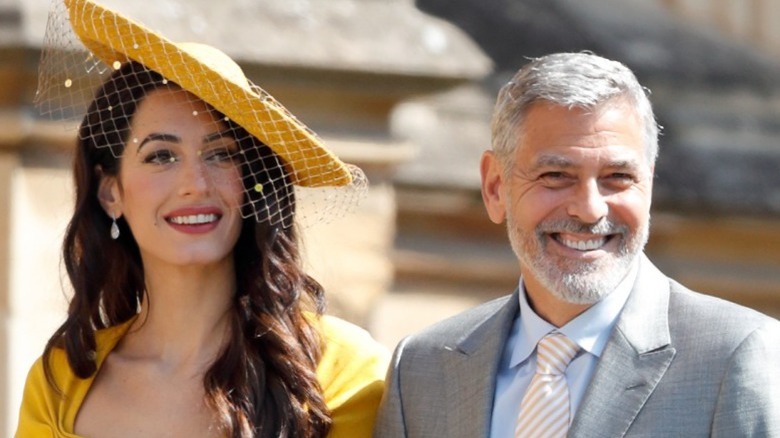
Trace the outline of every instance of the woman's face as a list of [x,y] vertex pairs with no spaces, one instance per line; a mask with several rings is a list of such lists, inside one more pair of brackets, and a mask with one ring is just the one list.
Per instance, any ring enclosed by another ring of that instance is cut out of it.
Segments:
[[100,198],[109,215],[124,216],[139,247],[144,265],[159,263],[179,266],[221,263],[232,263],[232,251],[240,234],[242,218],[239,210],[243,197],[239,163],[235,157],[239,151],[237,143],[229,132],[228,127],[206,103],[187,92],[179,89],[159,89],[149,93],[139,105],[133,118],[117,177],[104,177],[101,183]]

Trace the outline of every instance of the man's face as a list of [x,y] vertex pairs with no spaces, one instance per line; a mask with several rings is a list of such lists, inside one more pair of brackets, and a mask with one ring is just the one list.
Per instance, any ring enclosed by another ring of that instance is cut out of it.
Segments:
[[592,304],[613,290],[626,275],[633,261],[643,248],[648,236],[653,167],[646,157],[641,123],[630,106],[618,101],[593,110],[570,109],[538,101],[529,108],[514,158],[514,165],[502,184],[502,196],[510,241],[519,259],[527,288],[543,288],[559,299],[575,304]]

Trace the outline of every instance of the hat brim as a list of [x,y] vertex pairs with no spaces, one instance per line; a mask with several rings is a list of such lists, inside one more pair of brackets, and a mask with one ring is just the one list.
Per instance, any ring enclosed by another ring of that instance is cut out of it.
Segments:
[[266,144],[290,166],[291,178],[295,184],[308,187],[343,186],[352,183],[352,175],[347,165],[323,145],[320,139],[272,97],[257,86],[253,86],[244,78],[237,80],[229,78],[186,49],[186,45],[175,43],[122,15],[87,0],[65,0],[72,28],[84,45],[95,56],[112,68],[133,60],[158,73],[206,102]]

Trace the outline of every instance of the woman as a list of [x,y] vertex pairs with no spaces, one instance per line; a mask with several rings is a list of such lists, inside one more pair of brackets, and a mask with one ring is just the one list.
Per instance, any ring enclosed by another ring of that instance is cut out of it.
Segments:
[[[81,124],[75,162],[76,205],[63,245],[64,261],[74,292],[66,320],[50,339],[42,356],[29,372],[16,436],[116,437],[129,436],[184,436],[271,437],[370,436],[388,356],[364,331],[336,318],[323,316],[324,298],[322,287],[301,269],[294,217],[297,204],[292,184],[335,187],[359,184],[358,173],[327,152],[303,125],[290,116],[272,124],[248,110],[278,111],[282,106],[250,85],[233,61],[214,48],[198,45],[176,45],[110,11],[83,0],[65,0],[70,24],[93,54],[116,69],[97,92]],[[142,33],[151,54],[128,53],[139,45],[127,43]],[[100,36],[92,39],[79,27],[82,22],[98,28]],[[185,64],[167,66],[173,50],[179,50]],[[240,73],[240,87],[252,94],[229,88]],[[111,27],[95,23],[109,14]],[[110,62],[126,54],[124,62]],[[282,127],[270,134],[268,126]]]

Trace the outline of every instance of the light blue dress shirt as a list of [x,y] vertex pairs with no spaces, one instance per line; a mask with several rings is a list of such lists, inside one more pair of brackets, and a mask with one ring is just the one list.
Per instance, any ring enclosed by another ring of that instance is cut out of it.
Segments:
[[514,436],[514,429],[522,400],[536,369],[536,346],[540,339],[552,331],[561,332],[580,346],[581,351],[571,362],[565,373],[569,387],[572,417],[576,411],[594,372],[598,360],[634,284],[638,263],[634,263],[629,273],[615,290],[564,326],[558,329],[540,317],[531,309],[526,296],[523,282],[520,278],[520,310],[506,342],[497,374],[491,422],[490,438],[505,438]]

